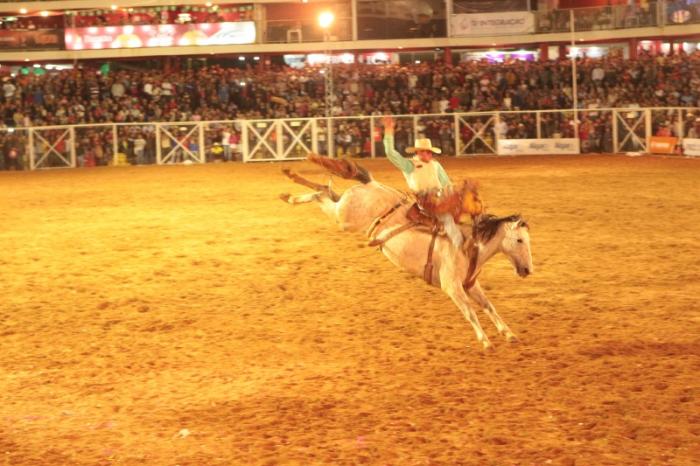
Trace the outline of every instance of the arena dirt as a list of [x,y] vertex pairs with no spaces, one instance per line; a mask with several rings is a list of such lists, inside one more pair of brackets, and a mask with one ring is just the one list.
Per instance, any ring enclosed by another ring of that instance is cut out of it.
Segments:
[[[276,199],[281,192],[305,192],[279,174],[284,165],[321,182],[326,175],[309,163],[106,168],[0,174],[0,354],[0,465],[230,465],[234,464],[533,465],[692,465],[700,459],[700,208],[700,160],[600,156],[461,159],[443,162],[452,178],[477,177],[491,213],[521,213],[531,222],[535,275],[520,280],[502,255],[488,264],[480,279],[490,297],[522,343],[509,346],[482,313],[480,317],[497,350],[485,356],[478,348],[472,329],[445,295],[396,269],[360,237],[338,231],[314,205],[291,207]],[[403,188],[402,175],[383,160],[365,162],[378,180]]]

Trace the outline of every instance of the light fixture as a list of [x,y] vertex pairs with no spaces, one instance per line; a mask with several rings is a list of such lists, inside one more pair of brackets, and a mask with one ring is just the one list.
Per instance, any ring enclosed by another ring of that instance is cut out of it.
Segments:
[[211,7],[213,5],[212,2],[206,2],[205,5],[207,7]]
[[27,58],[24,59],[25,62],[29,62],[29,59]]
[[21,8],[19,11],[20,14],[27,14],[28,12],[29,11],[25,8]]
[[239,56],[238,59],[240,61],[245,61],[245,57],[243,56]]
[[40,12],[40,16],[44,17],[48,17],[49,16],[49,12],[45,10]]
[[260,60],[260,57],[259,56],[255,56],[254,55],[253,60],[258,61]]
[[318,19],[319,24],[322,29],[328,29],[332,24],[334,22],[335,16],[332,12],[328,11],[324,11],[319,14]]
[[116,5],[112,4],[110,7],[113,11],[117,9],[119,7]]

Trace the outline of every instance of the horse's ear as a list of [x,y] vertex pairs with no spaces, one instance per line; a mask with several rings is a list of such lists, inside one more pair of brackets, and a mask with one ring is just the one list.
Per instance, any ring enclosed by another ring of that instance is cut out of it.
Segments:
[[524,228],[529,229],[529,225],[526,221],[521,219],[518,224],[518,227],[520,227]]

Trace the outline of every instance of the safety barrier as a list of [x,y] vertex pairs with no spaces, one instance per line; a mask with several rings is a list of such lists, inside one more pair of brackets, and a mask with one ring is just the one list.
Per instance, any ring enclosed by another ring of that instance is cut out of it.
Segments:
[[[130,164],[135,165],[152,164],[203,163],[221,160],[241,160],[245,162],[302,160],[310,153],[318,153],[332,157],[384,157],[382,116],[343,117],[170,122],[122,123],[14,128],[0,129],[0,146],[4,152],[4,164],[9,165],[9,153],[19,159],[18,164],[28,169]],[[446,154],[461,156],[504,154],[593,152],[610,153],[632,152],[649,153],[652,135],[677,137],[679,148],[684,146],[685,137],[697,138],[700,131],[700,108],[635,108],[579,109],[575,119],[573,110],[537,110],[405,115],[396,115],[395,146],[402,154],[418,137],[427,137]]]

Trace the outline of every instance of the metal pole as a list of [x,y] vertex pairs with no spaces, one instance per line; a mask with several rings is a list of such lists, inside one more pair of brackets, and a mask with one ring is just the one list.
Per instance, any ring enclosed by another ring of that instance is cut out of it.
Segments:
[[452,28],[453,6],[453,2],[452,0],[448,0],[444,3],[446,3],[446,14],[447,18],[446,25],[446,34],[449,39],[452,35]]
[[351,0],[351,11],[352,33],[352,40],[354,41],[358,40],[358,34],[357,11],[357,0]]
[[579,138],[578,106],[577,83],[577,74],[576,57],[577,53],[575,53],[575,33],[574,14],[574,10],[570,8],[570,37],[571,43],[570,50],[570,54],[572,65],[572,77],[573,99],[574,129],[574,138]]

